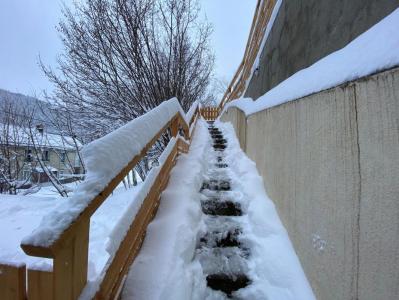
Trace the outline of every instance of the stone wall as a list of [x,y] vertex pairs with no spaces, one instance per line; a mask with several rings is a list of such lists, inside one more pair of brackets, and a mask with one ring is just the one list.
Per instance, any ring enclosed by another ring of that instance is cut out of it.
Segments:
[[[344,300],[348,299],[399,299],[399,125],[399,69],[394,69],[253,114],[246,118],[240,110],[231,107],[222,117],[222,121],[231,121],[238,132],[239,139],[249,157],[256,162],[259,171],[263,177],[267,193],[275,203],[281,219],[285,225],[307,276],[318,299]],[[245,134],[239,131],[245,126]]]

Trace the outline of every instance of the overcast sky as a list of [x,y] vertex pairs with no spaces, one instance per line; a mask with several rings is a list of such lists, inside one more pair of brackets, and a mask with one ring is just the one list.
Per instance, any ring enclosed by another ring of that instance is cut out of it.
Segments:
[[[55,28],[61,15],[61,0],[0,0],[0,88],[29,95],[40,94],[41,90],[46,89],[51,90],[51,86],[40,70],[37,63],[39,55],[46,64],[55,66],[56,57],[58,53],[62,52],[62,46]],[[203,12],[214,27],[214,32],[212,38],[212,43],[216,56],[216,66],[215,73],[219,78],[230,81],[242,59],[257,0],[200,0]],[[73,0],[63,0],[68,5]]]

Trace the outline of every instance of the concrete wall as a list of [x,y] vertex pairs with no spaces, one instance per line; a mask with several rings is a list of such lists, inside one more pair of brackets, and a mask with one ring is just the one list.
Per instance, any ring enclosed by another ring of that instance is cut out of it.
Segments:
[[394,10],[399,7],[399,0],[283,0],[280,10],[265,46],[261,54],[259,71],[258,76],[253,76],[245,96],[255,99],[262,95],[282,81],[298,71],[309,66],[323,57],[343,47],[359,35],[371,27]]
[[227,111],[225,113],[222,117],[222,121],[227,121],[231,122],[235,130],[238,139],[240,144],[241,149],[246,150],[246,119],[245,115],[242,111],[238,109],[233,107],[234,108],[231,108]]
[[399,69],[395,69],[256,113],[241,122],[236,114],[244,114],[236,109],[223,116],[221,120],[232,121],[238,129],[240,122],[246,123],[245,145],[248,156],[255,161],[264,180],[266,191],[275,203],[281,218],[287,229],[303,267],[318,299],[344,300],[348,299],[399,299]]

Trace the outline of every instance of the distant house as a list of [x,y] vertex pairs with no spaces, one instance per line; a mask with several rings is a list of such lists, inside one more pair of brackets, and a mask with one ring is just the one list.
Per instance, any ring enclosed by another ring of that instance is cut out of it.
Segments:
[[49,182],[49,173],[51,173],[62,182],[72,181],[82,173],[82,166],[78,157],[77,148],[80,149],[83,145],[71,137],[47,132],[41,124],[34,129],[23,128],[14,126],[8,126],[6,132],[0,123],[0,166],[3,161],[3,168],[6,162],[12,176],[13,180],[17,180],[24,184]]

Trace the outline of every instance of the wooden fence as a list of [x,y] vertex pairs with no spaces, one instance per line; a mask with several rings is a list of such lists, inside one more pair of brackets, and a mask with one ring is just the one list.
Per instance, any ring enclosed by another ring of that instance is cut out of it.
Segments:
[[200,110],[201,115],[205,120],[210,121],[214,121],[218,116],[220,111],[219,107],[202,107]]
[[25,265],[17,266],[2,264],[0,264],[0,299],[4,299],[6,300],[10,299],[21,300],[26,299],[26,269]]
[[[0,265],[0,299],[5,300],[13,299],[46,300],[50,299],[63,300],[77,299],[87,283],[89,232],[90,218],[99,207],[127,175],[146,154],[151,147],[161,136],[165,131],[170,130],[172,136],[177,137],[179,132],[184,132],[185,140],[190,140],[190,126],[198,119],[199,111],[198,106],[189,123],[178,113],[164,126],[142,150],[140,154],[132,158],[131,160],[107,186],[89,205],[79,216],[60,236],[50,247],[39,247],[27,244],[20,245],[28,255],[53,259],[53,271],[26,270],[25,266],[20,267],[4,265]],[[129,268],[139,251],[145,236],[147,226],[156,214],[162,192],[167,186],[171,170],[175,164],[178,153],[187,153],[190,145],[178,137],[176,144],[168,156],[135,218],[107,270],[94,299],[113,299],[117,297]]]
[[241,97],[245,90],[247,81],[251,75],[253,66],[260,49],[267,25],[269,23],[272,12],[276,3],[276,0],[258,0],[255,13],[252,24],[243,59],[240,65],[228,87],[219,106],[221,110],[227,102]]

